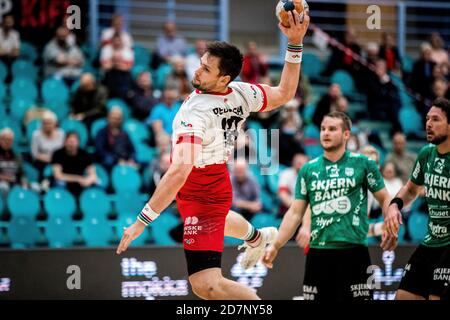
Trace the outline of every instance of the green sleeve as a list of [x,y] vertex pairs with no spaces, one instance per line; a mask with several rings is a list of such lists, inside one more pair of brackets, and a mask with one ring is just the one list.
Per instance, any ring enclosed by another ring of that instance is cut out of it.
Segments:
[[298,200],[304,200],[308,202],[309,202],[308,198],[308,194],[306,184],[306,174],[308,170],[308,164],[304,164],[297,177],[297,179],[295,189],[295,199]]
[[384,180],[378,167],[377,163],[373,160],[366,158],[367,166],[367,177],[368,189],[373,193],[377,192],[384,188],[385,187]]
[[424,172],[427,158],[430,150],[429,146],[426,146],[420,151],[415,163],[413,167],[413,170],[410,176],[410,179],[414,184],[419,185],[423,185],[424,183]]

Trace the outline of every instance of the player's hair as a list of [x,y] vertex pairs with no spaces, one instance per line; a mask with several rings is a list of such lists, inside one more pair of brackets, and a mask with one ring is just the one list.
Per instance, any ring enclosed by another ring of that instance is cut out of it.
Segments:
[[222,41],[215,41],[207,44],[207,52],[211,55],[220,59],[219,66],[219,75],[224,76],[229,75],[231,79],[230,82],[234,80],[240,73],[242,68],[243,60],[243,56],[237,47]]
[[446,114],[447,122],[449,125],[450,123],[450,101],[444,98],[439,98],[435,100],[434,99],[433,106],[439,108]]
[[344,131],[349,130],[351,130],[352,126],[352,122],[348,115],[342,112],[338,111],[333,111],[335,112],[331,112],[325,115],[324,118],[327,117],[341,119],[343,123],[342,127]]

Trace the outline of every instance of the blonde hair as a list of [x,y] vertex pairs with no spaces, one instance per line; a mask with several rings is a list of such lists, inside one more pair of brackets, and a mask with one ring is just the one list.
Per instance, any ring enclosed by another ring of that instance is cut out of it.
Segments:
[[365,155],[369,158],[376,161],[377,165],[378,163],[379,165],[380,157],[378,150],[374,147],[370,145],[367,145],[361,149],[361,153]]

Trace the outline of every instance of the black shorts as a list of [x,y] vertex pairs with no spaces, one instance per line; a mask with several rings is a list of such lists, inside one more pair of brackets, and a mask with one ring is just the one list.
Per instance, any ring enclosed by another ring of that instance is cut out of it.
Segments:
[[343,249],[310,249],[307,255],[303,288],[303,295],[305,300],[328,301],[342,301],[365,300],[371,300],[373,296],[373,290],[368,283],[369,276],[368,272],[368,268],[371,264],[368,248],[364,246],[355,246],[355,247]]
[[427,299],[431,295],[435,295],[447,300],[449,299],[450,273],[450,246],[438,247],[428,247],[420,244],[419,246],[408,261],[400,284],[399,289],[421,296]]
[[212,251],[200,251],[188,250],[184,249],[187,264],[188,274],[190,276],[200,271],[211,268],[221,268],[221,264],[222,252]]

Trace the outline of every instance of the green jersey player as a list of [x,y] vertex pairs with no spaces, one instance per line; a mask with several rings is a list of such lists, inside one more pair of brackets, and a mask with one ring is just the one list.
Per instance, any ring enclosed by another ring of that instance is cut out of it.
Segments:
[[436,99],[427,115],[426,124],[427,139],[431,144],[423,148],[418,156],[409,180],[392,201],[388,211],[393,214],[397,214],[402,207],[411,203],[424,187],[429,216],[428,231],[423,241],[416,250],[408,262],[403,277],[395,298],[399,300],[422,299],[449,299],[450,273],[450,235],[449,231],[450,225],[450,102],[445,99]]
[[[302,219],[308,204],[311,209],[311,232],[310,249],[307,255],[303,290],[305,299],[318,300],[362,300],[371,299],[371,290],[367,270],[371,263],[367,245],[368,222],[367,209],[367,195],[369,190],[386,210],[390,199],[376,162],[363,155],[346,151],[346,144],[350,136],[351,122],[346,114],[339,112],[333,112],[325,116],[321,124],[320,139],[325,154],[304,164],[297,178],[295,200],[282,221],[277,239],[267,250],[263,261],[270,269],[279,250],[292,236]],[[383,235],[382,248],[391,250],[396,246],[395,230],[386,230]]]

